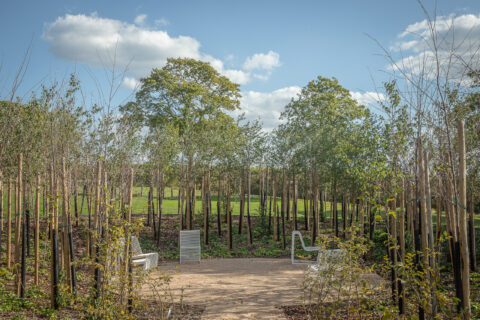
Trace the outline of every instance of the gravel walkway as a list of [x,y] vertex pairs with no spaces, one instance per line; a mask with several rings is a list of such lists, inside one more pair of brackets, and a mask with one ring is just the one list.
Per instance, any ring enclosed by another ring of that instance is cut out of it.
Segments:
[[[183,299],[185,304],[207,305],[202,319],[230,320],[237,319],[286,319],[278,306],[285,305],[293,305],[302,303],[302,295],[301,284],[303,280],[305,265],[292,265],[290,259],[244,258],[236,259],[213,259],[203,260],[199,263],[192,263],[179,265],[178,263],[168,263],[160,265],[161,270],[172,275],[171,287],[176,300],[179,302],[183,287]],[[158,271],[153,277],[161,275]]]

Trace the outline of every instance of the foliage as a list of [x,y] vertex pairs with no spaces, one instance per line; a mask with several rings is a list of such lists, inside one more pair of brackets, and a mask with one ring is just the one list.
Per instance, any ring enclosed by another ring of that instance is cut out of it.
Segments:
[[[346,317],[350,319],[350,315],[363,316],[369,315],[376,311],[381,302],[378,292],[382,285],[374,275],[373,270],[365,265],[362,258],[368,252],[368,240],[358,233],[357,229],[353,228],[349,230],[350,238],[345,241],[335,238],[322,237],[316,244],[323,248],[319,251],[320,261],[307,269],[303,289],[306,302],[313,305],[314,313],[317,319],[325,319],[334,318],[342,309],[347,312]],[[328,247],[336,247],[338,251],[331,253]]]

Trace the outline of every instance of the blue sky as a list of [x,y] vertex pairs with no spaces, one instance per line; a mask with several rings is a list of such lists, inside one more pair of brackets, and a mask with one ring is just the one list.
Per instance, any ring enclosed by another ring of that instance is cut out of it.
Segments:
[[[27,92],[38,89],[38,83],[62,78],[75,71],[85,87],[88,103],[94,102],[98,95],[92,77],[103,83],[105,78],[101,65],[110,67],[107,62],[113,47],[117,46],[118,65],[124,66],[131,61],[121,88],[114,100],[115,105],[121,102],[128,96],[139,77],[146,76],[151,68],[160,67],[167,56],[188,56],[211,62],[217,70],[242,84],[242,104],[248,118],[260,117],[269,129],[279,123],[277,118],[283,106],[300,88],[317,76],[335,77],[363,103],[371,102],[371,92],[384,81],[389,79],[388,63],[377,44],[366,36],[372,36],[388,49],[407,45],[408,36],[398,37],[408,28],[422,22],[426,17],[415,0],[397,1],[389,0],[367,1],[103,1],[19,1],[3,2],[0,14],[0,56],[2,63],[0,74],[0,96],[6,97],[15,71],[28,44],[32,40],[31,58],[25,79],[18,93],[21,97]],[[432,14],[436,2],[438,16],[469,17],[467,25],[480,23],[480,1],[454,0],[423,1]],[[412,55],[419,53],[409,47]],[[479,36],[475,33],[468,36]]]

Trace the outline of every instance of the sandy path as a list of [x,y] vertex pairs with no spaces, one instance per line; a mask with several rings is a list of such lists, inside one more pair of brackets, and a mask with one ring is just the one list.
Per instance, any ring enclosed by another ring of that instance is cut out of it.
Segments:
[[[305,266],[299,265],[292,265],[289,259],[244,258],[246,259],[213,259],[203,260],[200,264],[196,263],[184,264],[170,263],[159,265],[162,270],[172,275],[171,287],[178,302],[181,292],[181,288],[184,288],[184,303],[189,304],[207,305],[202,319],[285,319],[281,310],[276,306],[298,304],[302,302],[302,295],[301,286]],[[161,273],[153,273],[153,278]]]

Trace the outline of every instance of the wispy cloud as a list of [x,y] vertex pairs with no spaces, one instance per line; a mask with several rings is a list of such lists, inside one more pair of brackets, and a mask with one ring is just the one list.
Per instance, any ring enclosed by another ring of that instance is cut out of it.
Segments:
[[137,16],[136,16],[134,20],[135,24],[139,25],[143,25],[145,22],[147,18],[147,15],[145,14],[141,14]]
[[398,36],[398,40],[390,49],[395,56],[395,62],[390,68],[394,70],[399,69],[416,74],[435,75],[438,61],[440,76],[448,76],[452,80],[460,82],[464,81],[465,77],[466,65],[470,68],[477,69],[480,67],[480,61],[479,57],[480,49],[480,15],[471,14],[457,15],[452,14],[447,16],[439,16],[435,19],[432,33],[432,27],[427,19],[408,25]]

